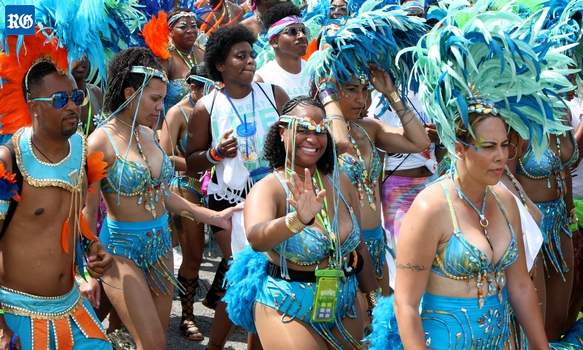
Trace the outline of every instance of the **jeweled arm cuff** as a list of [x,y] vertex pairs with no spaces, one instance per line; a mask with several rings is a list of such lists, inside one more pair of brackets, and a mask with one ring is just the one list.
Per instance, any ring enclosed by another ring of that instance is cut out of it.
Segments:
[[10,200],[0,200],[0,220],[4,220],[8,211],[10,203]]

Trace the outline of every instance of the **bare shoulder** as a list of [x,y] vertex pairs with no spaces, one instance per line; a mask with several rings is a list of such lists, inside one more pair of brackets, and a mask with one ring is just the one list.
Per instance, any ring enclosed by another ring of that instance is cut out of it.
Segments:
[[106,126],[105,124],[104,126],[97,128],[91,133],[87,139],[88,151],[89,153],[98,152],[102,152],[104,155],[104,160],[109,164],[113,163],[115,159],[115,151],[112,144],[104,129]]
[[410,210],[416,212],[423,213],[424,220],[432,218],[439,218],[447,210],[448,206],[447,200],[445,196],[445,191],[449,191],[448,180],[446,179],[441,179],[431,184],[424,189],[417,195],[412,204]]
[[501,183],[499,183],[495,186],[492,186],[491,189],[506,210],[508,214],[512,217],[515,215],[519,215],[518,207],[514,196],[512,192],[505,186]]

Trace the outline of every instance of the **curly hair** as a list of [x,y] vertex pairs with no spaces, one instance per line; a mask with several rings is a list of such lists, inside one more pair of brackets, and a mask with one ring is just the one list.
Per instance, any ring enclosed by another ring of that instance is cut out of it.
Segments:
[[[278,121],[273,124],[272,125],[267,133],[264,145],[264,156],[269,162],[272,168],[276,169],[285,166],[286,152],[285,146],[280,137],[280,126],[284,126]],[[327,146],[325,151],[317,163],[317,168],[324,174],[329,174],[333,171],[335,159],[333,149],[334,145],[331,135],[327,132]],[[313,106],[318,108],[325,112],[323,105],[318,101],[306,96],[299,96],[290,100],[283,106],[282,115],[289,114],[297,107],[301,105],[308,106]]]
[[282,19],[289,16],[296,16],[300,17],[301,13],[300,9],[290,2],[286,2],[277,4],[270,8],[263,14],[261,18],[265,28],[270,28],[273,24]]
[[209,38],[206,44],[204,57],[204,61],[210,76],[212,80],[222,82],[222,76],[216,67],[217,64],[224,63],[232,46],[242,42],[248,42],[252,47],[256,40],[255,35],[242,25],[238,24],[233,26],[218,28]]
[[110,64],[108,69],[107,86],[108,88],[104,97],[104,110],[109,113],[116,111],[126,100],[123,92],[126,87],[131,87],[137,90],[141,87],[145,78],[144,74],[134,73],[130,72],[133,66],[143,66],[153,68],[157,70],[163,71],[163,68],[159,61],[149,49],[138,47],[134,47],[122,51],[114,57]]

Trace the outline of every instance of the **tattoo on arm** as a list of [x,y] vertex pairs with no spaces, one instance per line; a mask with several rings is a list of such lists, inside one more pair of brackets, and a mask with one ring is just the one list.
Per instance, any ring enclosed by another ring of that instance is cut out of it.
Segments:
[[419,265],[410,263],[403,264],[397,263],[397,268],[400,269],[406,269],[411,270],[415,272],[419,272],[424,270],[427,268],[423,265]]

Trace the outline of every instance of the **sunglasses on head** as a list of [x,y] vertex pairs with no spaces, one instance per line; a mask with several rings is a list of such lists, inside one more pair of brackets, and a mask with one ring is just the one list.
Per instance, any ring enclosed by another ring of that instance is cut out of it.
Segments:
[[287,116],[283,115],[285,116],[280,117],[280,123],[281,123],[280,127],[287,128],[289,124],[293,121],[296,123],[296,129],[297,133],[304,134],[313,133],[317,135],[324,135],[328,133],[328,130],[323,122],[317,124],[312,120],[308,118],[300,118],[291,116]]
[[76,106],[80,106],[84,105],[85,98],[85,94],[83,90],[79,89],[74,89],[70,95],[64,91],[55,92],[51,96],[47,97],[40,97],[29,99],[32,101],[51,102],[53,107],[56,109],[61,109],[65,107],[70,99]]
[[297,36],[300,32],[305,35],[308,36],[309,31],[308,30],[304,25],[300,25],[296,26],[292,26],[285,28],[282,32],[282,34],[286,34],[292,36]]

